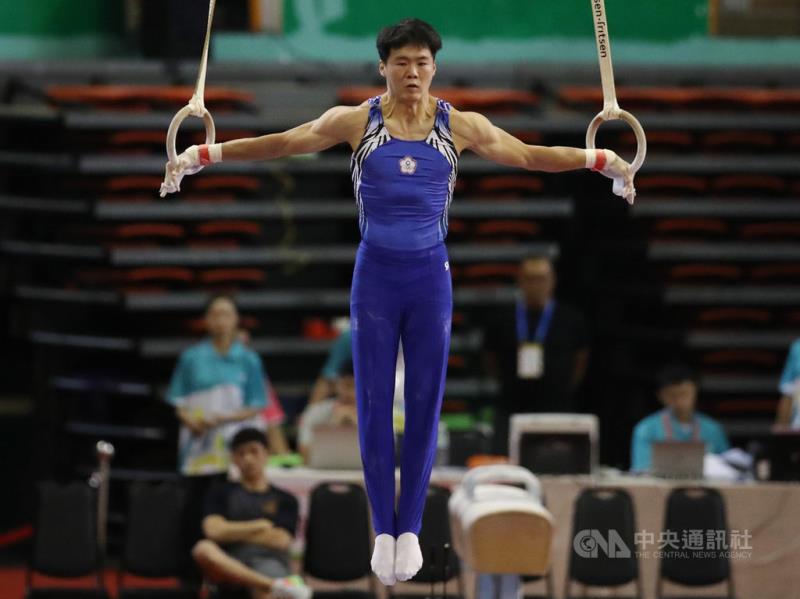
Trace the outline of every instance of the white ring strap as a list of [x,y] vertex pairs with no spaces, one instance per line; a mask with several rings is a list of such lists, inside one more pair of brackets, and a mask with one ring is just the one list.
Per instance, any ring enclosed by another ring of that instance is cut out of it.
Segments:
[[587,129],[586,138],[586,147],[594,150],[596,133],[601,123],[611,120],[624,120],[632,127],[637,141],[637,153],[630,167],[633,173],[637,172],[641,167],[645,159],[647,148],[645,133],[637,119],[630,113],[620,108],[617,101],[615,87],[611,55],[610,40],[605,10],[604,0],[590,0],[594,24],[604,101],[603,110],[595,116]]
[[177,163],[176,137],[181,123],[190,115],[203,119],[206,132],[206,139],[205,143],[209,145],[215,143],[215,125],[211,115],[204,105],[204,94],[208,55],[213,18],[216,4],[216,0],[210,0],[206,35],[194,93],[188,104],[175,114],[170,124],[167,135],[166,146],[169,163]]

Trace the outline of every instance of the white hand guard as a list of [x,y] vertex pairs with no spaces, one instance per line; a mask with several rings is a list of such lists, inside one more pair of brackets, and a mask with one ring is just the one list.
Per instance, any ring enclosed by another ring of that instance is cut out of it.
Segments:
[[160,196],[164,197],[169,193],[174,193],[180,190],[180,184],[184,176],[195,174],[203,169],[204,165],[201,162],[199,150],[199,146],[193,145],[177,157],[177,163],[166,162],[165,177],[160,189]]
[[586,167],[599,172],[613,181],[612,190],[615,195],[625,198],[628,203],[632,205],[634,201],[636,193],[633,184],[633,177],[630,170],[630,165],[613,151],[609,150],[586,150]]

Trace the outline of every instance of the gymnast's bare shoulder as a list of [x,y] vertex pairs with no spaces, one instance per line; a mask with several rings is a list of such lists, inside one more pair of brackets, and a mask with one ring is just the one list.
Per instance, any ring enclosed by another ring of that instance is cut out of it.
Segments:
[[475,112],[465,112],[452,108],[450,112],[450,127],[456,149],[459,154],[465,149],[471,149],[485,141],[491,140],[495,133],[493,124],[482,114]]
[[336,106],[328,110],[312,123],[312,131],[331,138],[335,138],[340,142],[347,142],[354,149],[358,146],[365,129],[369,112],[369,106],[366,101],[359,106]]

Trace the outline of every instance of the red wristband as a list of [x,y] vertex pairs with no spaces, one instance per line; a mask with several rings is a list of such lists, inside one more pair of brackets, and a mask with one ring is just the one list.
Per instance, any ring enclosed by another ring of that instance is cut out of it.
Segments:
[[596,150],[596,157],[595,164],[592,168],[593,171],[601,171],[606,165],[607,160],[606,155],[604,150]]
[[209,149],[207,144],[203,144],[198,147],[200,165],[206,166],[212,164],[211,157],[210,159]]

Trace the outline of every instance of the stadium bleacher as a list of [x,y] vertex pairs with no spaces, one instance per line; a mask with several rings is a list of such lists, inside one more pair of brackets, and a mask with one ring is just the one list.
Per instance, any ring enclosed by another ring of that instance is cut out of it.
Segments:
[[[196,318],[212,290],[236,290],[253,342],[282,401],[302,405],[331,340],[305,337],[303,322],[309,318],[327,319],[348,314],[348,292],[358,235],[346,147],[323,154],[256,164],[226,162],[185,180],[181,194],[161,200],[156,193],[165,166],[164,137],[173,110],[185,101],[194,66],[107,62],[28,66],[2,65],[0,120],[0,150],[0,211],[3,223],[4,292],[13,304],[16,339],[35,345],[38,409],[47,412],[53,470],[84,475],[92,466],[91,442],[100,434],[132,450],[113,473],[122,480],[173,478],[176,424],[161,396],[178,353],[197,336]],[[611,195],[607,180],[585,173],[563,175],[517,172],[466,155],[461,159],[448,240],[455,290],[453,340],[447,394],[462,409],[478,411],[498,389],[480,370],[481,316],[512,298],[516,261],[532,251],[560,258],[560,295],[585,310],[592,325],[594,355],[584,404],[614,420],[611,430],[626,431],[644,411],[644,377],[663,357],[686,352],[701,372],[701,408],[727,424],[735,441],[763,431],[775,411],[777,377],[789,342],[800,335],[798,264],[800,260],[800,124],[796,69],[743,69],[734,76],[721,69],[649,69],[626,68],[619,101],[634,109],[648,133],[650,154],[637,180],[638,202],[630,211]],[[601,103],[595,69],[524,66],[441,69],[440,88],[459,108],[484,110],[496,124],[538,144],[582,146],[586,125]],[[322,65],[210,66],[207,102],[215,117],[219,140],[278,131],[311,119],[338,101],[354,103],[376,92],[377,75],[365,65]],[[635,140],[622,125],[603,127],[597,142],[631,155]],[[604,436],[604,463],[626,465],[628,450]],[[187,120],[178,145],[200,142],[201,123]],[[618,397],[634,397],[626,414],[617,414]]]

